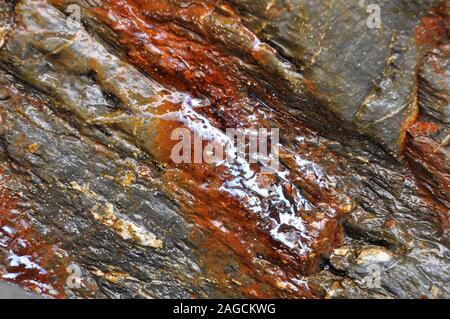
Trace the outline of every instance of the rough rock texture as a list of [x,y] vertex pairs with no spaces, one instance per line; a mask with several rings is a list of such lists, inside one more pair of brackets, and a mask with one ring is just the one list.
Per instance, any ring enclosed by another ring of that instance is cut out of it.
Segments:
[[[101,145],[81,135],[64,121],[58,118],[34,97],[16,95],[14,103],[3,103],[2,112],[4,127],[2,134],[5,140],[7,154],[18,165],[29,168],[32,173],[28,173],[25,180],[13,178],[15,192],[20,192],[20,202],[26,202],[25,212],[36,218],[37,228],[44,228],[50,245],[60,245],[65,252],[58,255],[76,254],[78,262],[104,282],[98,282],[94,286],[101,285],[106,294],[112,297],[190,297],[194,292],[201,296],[200,287],[191,289],[188,282],[195,279],[199,270],[191,250],[186,244],[189,227],[173,210],[173,205],[155,191],[150,181],[144,183],[137,180],[125,188],[122,174],[136,174],[135,164],[108,153]],[[90,290],[88,276],[83,274],[83,280]],[[115,284],[122,283],[121,287],[109,292]],[[133,264],[132,259],[139,260],[139,265]],[[165,240],[166,234],[170,234],[170,240]],[[152,285],[150,291],[145,285]]]
[[[314,91],[324,104],[340,117],[345,125],[352,124],[357,131],[371,137],[376,142],[393,155],[400,155],[404,145],[405,134],[409,123],[415,116],[418,110],[416,99],[417,82],[413,80],[417,63],[420,57],[420,52],[416,46],[416,28],[431,6],[439,3],[439,1],[416,1],[412,2],[400,0],[360,1],[349,0],[334,2],[330,1],[250,0],[232,0],[244,13],[245,19],[250,29],[267,41],[274,44],[282,54],[294,62],[302,75],[313,83]],[[376,9],[372,9],[376,4],[380,11],[380,27],[369,28],[374,22]],[[302,107],[301,103],[293,106]]]
[[[3,279],[15,282],[37,292],[52,297],[143,298],[269,297],[434,298],[450,296],[449,258],[448,75],[448,43],[445,6],[430,12],[435,2],[415,1],[412,5],[399,1],[381,1],[383,29],[367,29],[365,9],[355,2],[265,1],[213,1],[23,0],[0,2],[0,250],[0,273]],[[182,127],[208,140],[224,140],[226,128],[280,128],[280,170],[262,174],[265,163],[176,164],[171,157],[173,129]],[[71,3],[81,7],[82,26],[66,18]]]
[[450,62],[449,64],[450,50],[448,44],[444,44],[439,47],[435,48],[424,60],[419,72],[419,95],[421,110],[424,114],[429,116],[438,121],[449,124],[450,120],[450,108],[449,104],[450,98],[450,85],[449,81],[450,73]]

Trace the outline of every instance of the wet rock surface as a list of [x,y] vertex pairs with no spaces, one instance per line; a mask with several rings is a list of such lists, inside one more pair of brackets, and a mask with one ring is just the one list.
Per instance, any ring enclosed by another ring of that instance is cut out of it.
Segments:
[[275,45],[281,53],[292,61],[315,89],[314,94],[322,101],[323,107],[328,107],[339,117],[344,125],[353,125],[355,130],[368,136],[394,156],[401,156],[407,126],[419,111],[415,99],[417,87],[414,77],[417,61],[421,53],[416,44],[416,29],[432,5],[437,5],[440,1],[416,1],[412,4],[401,1],[373,1],[369,3],[365,1],[340,1],[336,3],[328,1],[293,1],[285,0],[239,1],[233,1],[243,12],[248,26],[264,39]]
[[[431,1],[416,1],[406,11],[402,1],[381,1],[383,30],[367,28],[365,8],[355,1],[344,1],[332,6],[328,2],[252,1],[213,1],[23,0],[0,2],[0,274],[2,278],[44,295],[59,298],[206,298],[210,297],[357,298],[441,298],[450,296],[449,256],[448,77],[448,29],[444,22],[448,8]],[[207,140],[226,140],[226,128],[258,129],[280,128],[279,170],[263,173],[266,163],[175,164],[170,154],[176,142],[171,133],[179,127]],[[81,26],[69,19],[68,5],[77,5],[82,16]]]

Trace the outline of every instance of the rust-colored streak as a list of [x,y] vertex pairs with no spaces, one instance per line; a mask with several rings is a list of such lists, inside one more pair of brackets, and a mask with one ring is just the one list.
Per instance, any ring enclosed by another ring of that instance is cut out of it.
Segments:
[[0,266],[0,270],[1,278],[21,285],[37,293],[56,298],[66,298],[64,286],[68,276],[64,264],[56,254],[57,247],[49,243],[36,231],[32,228],[27,217],[22,209],[18,207],[16,198],[4,187],[8,177],[1,174],[5,171],[0,166],[0,255],[4,255],[5,265]]
[[[224,271],[227,265],[220,256],[229,254],[230,248],[238,257],[243,280],[234,288],[251,296],[272,297],[285,293],[294,296],[312,296],[301,280],[301,275],[318,270],[319,259],[343,242],[342,226],[338,223],[339,216],[351,209],[350,200],[327,181],[317,165],[308,161],[298,161],[303,154],[313,160],[321,160],[324,155],[325,145],[320,148],[298,144],[300,151],[295,152],[282,148],[281,161],[290,171],[288,180],[283,181],[274,174],[261,174],[257,164],[250,169],[257,178],[257,187],[279,187],[278,195],[287,201],[276,206],[272,199],[250,194],[251,190],[240,187],[239,191],[245,193],[244,198],[237,198],[222,188],[225,184],[236,179],[225,167],[206,164],[174,164],[169,156],[175,141],[171,141],[171,133],[175,129],[186,125],[178,121],[157,119],[152,122],[152,133],[145,135],[152,147],[152,155],[165,169],[163,187],[170,196],[179,203],[184,214],[203,229],[209,236],[208,247],[204,261],[215,280],[225,285],[230,285]],[[276,127],[280,127],[290,140],[294,142],[297,129],[304,134],[313,134],[290,116],[280,114],[276,115],[257,101],[249,98],[248,91],[250,87],[256,92],[265,92],[254,81],[249,79],[239,68],[241,61],[224,53],[219,46],[198,41],[196,36],[180,32],[179,27],[171,23],[155,22],[152,17],[172,14],[172,8],[160,7],[164,3],[150,2],[107,0],[101,8],[94,8],[93,13],[116,32],[131,62],[169,88],[190,93],[194,97],[207,99],[209,103],[195,108],[196,112],[207,119],[212,126],[223,131],[227,128],[243,127],[256,128],[267,127],[269,122]],[[195,3],[175,14],[198,23],[214,9],[211,2]],[[271,236],[274,221],[281,223],[278,232],[307,247],[308,252],[300,254]],[[305,231],[299,231],[290,225],[280,222],[282,211],[293,208],[293,217],[304,222]],[[159,106],[158,114],[181,111],[182,105],[164,103]],[[256,198],[261,201],[263,216],[254,213],[249,207],[250,202]],[[302,201],[309,202],[309,208],[300,207]],[[329,152],[327,156],[332,160],[335,156]],[[312,135],[311,139],[320,140]],[[304,198],[299,189],[303,190]]]
[[[430,207],[431,210],[437,212],[438,218],[443,230],[450,228],[450,214],[449,210],[450,204],[448,197],[450,190],[450,173],[448,161],[448,145],[443,145],[439,137],[440,133],[444,131],[443,124],[425,119],[424,114],[419,114],[414,122],[408,127],[406,141],[405,156],[420,187],[422,196]],[[448,51],[448,41],[450,34],[450,8],[446,2],[442,2],[440,5],[433,7],[423,19],[421,24],[416,28],[416,45],[425,55],[435,49],[442,51]],[[438,74],[445,72],[438,63],[432,63],[434,71]],[[417,101],[421,106],[421,99]]]
[[438,212],[442,227],[447,230],[450,226],[450,211],[440,201],[449,205],[448,198],[450,191],[450,174],[448,162],[448,151],[445,146],[436,141],[434,137],[442,129],[438,124],[430,122],[419,121],[410,127],[408,131],[409,135],[408,143],[406,149],[406,155],[415,175],[423,189],[423,195],[433,207],[433,211]]
[[416,45],[420,48],[427,50],[437,47],[439,43],[450,36],[449,32],[450,28],[450,8],[447,3],[443,1],[441,4],[431,9],[427,16],[422,19],[422,23],[417,27],[416,32]]
[[[211,102],[211,107],[204,110],[227,120],[229,125],[233,120],[239,100],[242,96],[241,91],[244,90],[242,80],[235,76],[240,73],[236,58],[224,55],[216,48],[178,35],[171,30],[171,24],[156,23],[146,18],[138,8],[124,1],[105,1],[106,6],[102,8],[94,8],[93,11],[120,34],[120,40],[123,47],[128,48],[128,54],[132,62],[145,70],[155,79],[178,90],[189,92],[195,96],[207,96]],[[246,77],[245,84],[250,85],[254,82]],[[240,121],[236,120],[231,124],[238,125]],[[226,108],[220,107],[226,104]],[[199,14],[198,10],[194,10]]]
[[[291,280],[290,275],[273,265],[268,266],[266,271],[278,273],[278,276],[271,276],[267,273],[258,273],[258,267],[254,261],[259,258],[268,259],[277,264],[290,265],[288,268],[305,270],[310,259],[311,255],[294,258],[289,250],[276,243],[268,237],[266,227],[260,219],[246,208],[246,201],[242,202],[220,189],[225,182],[231,180],[223,166],[216,167],[205,163],[197,164],[174,164],[169,159],[171,147],[167,147],[172,129],[179,127],[179,123],[170,122],[157,125],[158,132],[152,143],[156,145],[161,145],[162,149],[158,150],[159,159],[164,159],[165,169],[163,188],[180,204],[180,208],[187,217],[207,233],[206,248],[201,258],[212,278],[225,285],[237,285],[237,289],[244,292],[248,290],[248,286],[243,284],[247,281],[252,285],[256,285],[250,278],[257,281],[259,285],[265,286],[265,289],[253,287],[251,295],[263,298],[273,297],[279,294],[274,288],[279,287],[282,282]],[[223,271],[232,259],[224,258],[231,248],[238,257],[241,273],[236,275],[237,281],[242,280],[241,284],[230,283]],[[308,294],[303,289],[299,295]],[[291,274],[295,279],[295,271]]]

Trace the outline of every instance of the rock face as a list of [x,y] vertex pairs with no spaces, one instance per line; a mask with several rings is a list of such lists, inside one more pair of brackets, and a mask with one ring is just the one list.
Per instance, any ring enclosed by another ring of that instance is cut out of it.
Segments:
[[420,89],[419,94],[421,110],[425,116],[429,116],[434,120],[448,125],[450,121],[450,109],[449,105],[450,95],[450,82],[449,84],[450,70],[449,60],[450,54],[450,49],[447,45],[443,44],[436,48],[425,58],[419,71],[419,87]]
[[[327,1],[210,1],[23,0],[0,2],[0,276],[49,297],[144,298],[273,297],[277,298],[364,297],[388,298],[450,297],[449,257],[448,76],[448,43],[445,5],[431,11],[434,1],[414,1],[414,6],[400,1],[382,1],[382,30],[368,28],[366,7],[351,0],[333,5]],[[172,132],[185,128],[195,138],[211,141],[226,141],[228,128],[253,129],[280,129],[279,169],[267,171],[267,161],[248,162],[178,163],[171,156],[178,137]],[[430,20],[439,27],[429,31]],[[75,11],[80,13],[81,23],[77,23]]]
[[[298,67],[298,71],[306,78],[312,81],[314,92],[327,108],[340,117],[344,125],[352,125],[357,132],[367,135],[392,155],[399,156],[403,150],[406,130],[418,111],[416,98],[417,83],[413,80],[417,63],[420,58],[420,51],[416,46],[416,29],[431,6],[438,4],[438,1],[416,1],[412,4],[404,1],[355,1],[351,0],[335,2],[323,1],[299,1],[279,0],[241,1],[237,0],[232,2],[242,9],[249,28],[274,45]],[[302,104],[293,104],[300,108]]]

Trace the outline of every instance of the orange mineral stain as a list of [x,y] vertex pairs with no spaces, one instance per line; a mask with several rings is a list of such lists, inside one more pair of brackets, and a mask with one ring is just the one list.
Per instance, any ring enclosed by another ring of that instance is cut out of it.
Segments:
[[441,4],[435,7],[430,10],[427,16],[422,19],[422,23],[416,28],[416,46],[422,49],[428,50],[432,49],[436,47],[449,36],[450,24],[450,8],[446,2],[442,2]]
[[4,171],[0,166],[0,254],[4,256],[5,264],[0,267],[0,279],[19,284],[34,292],[56,298],[66,298],[64,287],[68,275],[64,263],[57,254],[58,247],[49,243],[36,231],[32,227],[27,217],[22,209],[18,207],[17,200],[8,190],[5,185],[9,177],[2,175]]
[[[224,53],[221,46],[205,42],[185,33],[172,23],[155,22],[154,17],[175,16],[186,22],[200,23],[214,10],[214,2],[195,2],[175,13],[162,2],[118,1],[108,0],[101,7],[92,9],[92,13],[115,31],[131,62],[164,85],[167,91],[166,101],[153,110],[151,125],[139,126],[137,136],[146,149],[164,170],[161,185],[167,195],[178,203],[185,216],[208,234],[203,259],[205,267],[215,280],[225,286],[231,286],[245,294],[262,297],[287,296],[312,296],[301,276],[318,270],[320,259],[343,241],[343,230],[337,219],[351,209],[351,203],[341,190],[336,192],[333,182],[325,179],[326,174],[319,165],[303,158],[303,154],[313,160],[323,159],[325,147],[307,149],[299,144],[300,152],[281,148],[282,172],[263,174],[260,165],[228,164],[221,163],[214,165],[205,163],[175,164],[171,157],[171,150],[177,142],[171,138],[175,128],[188,128],[193,141],[195,136],[202,137],[201,147],[214,140],[223,140],[226,128],[269,128],[269,123],[276,123],[291,140],[295,139],[297,129],[304,127],[289,115],[276,112],[249,97],[249,91],[257,92],[266,99],[266,93],[262,86],[249,78],[239,68],[241,61]],[[242,278],[232,283],[224,273],[228,263],[220,256],[231,256],[230,251],[234,253]],[[312,134],[309,130],[303,128],[304,134]],[[266,103],[275,103],[273,98]]]

